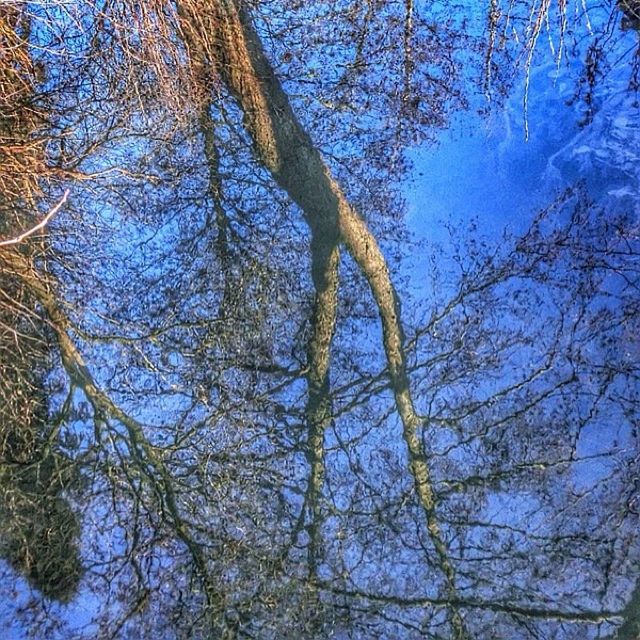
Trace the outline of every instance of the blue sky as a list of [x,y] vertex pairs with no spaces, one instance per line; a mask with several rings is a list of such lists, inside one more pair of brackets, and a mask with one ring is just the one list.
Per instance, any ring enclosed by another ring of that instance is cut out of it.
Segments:
[[[640,187],[640,115],[636,97],[627,91],[629,61],[626,57],[598,87],[594,103],[596,112],[592,123],[582,128],[577,125],[584,112],[583,103],[567,104],[575,91],[575,76],[570,77],[565,66],[557,67],[547,51],[547,62],[534,68],[530,77],[527,114],[524,108],[524,78],[503,107],[495,109],[489,117],[481,117],[472,109],[457,115],[449,129],[441,133],[439,145],[430,149],[420,148],[412,152],[416,170],[405,188],[408,205],[408,224],[419,237],[429,240],[445,240],[442,220],[462,221],[477,217],[480,232],[490,237],[506,228],[523,232],[537,211],[548,204],[554,195],[578,179],[585,180],[593,198],[600,202],[624,199],[624,204],[638,212]],[[616,45],[621,52],[633,45],[638,34],[628,31]],[[529,137],[525,135],[525,116],[528,123]]]
[[515,230],[523,230],[537,210],[547,204],[553,191],[546,174],[548,160],[567,145],[578,132],[573,109],[565,105],[563,97],[568,82],[555,80],[553,66],[533,73],[528,114],[530,136],[525,140],[524,115],[521,91],[516,92],[503,108],[496,109],[489,118],[484,118],[469,110],[457,116],[452,127],[441,134],[440,144],[433,149],[419,149],[414,152],[415,169],[413,179],[406,189],[409,206],[408,224],[421,237],[443,239],[441,220],[464,220],[477,216],[481,232],[488,234],[498,233],[507,226]]

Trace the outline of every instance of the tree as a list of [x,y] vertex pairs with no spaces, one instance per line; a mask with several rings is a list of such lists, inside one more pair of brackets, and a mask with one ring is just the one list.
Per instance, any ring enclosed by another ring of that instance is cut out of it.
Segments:
[[[634,499],[627,488],[638,466],[629,446],[593,456],[618,459],[603,497],[611,503],[603,522],[597,511],[546,524],[545,515],[572,513],[597,496],[594,488],[579,494],[576,468],[584,462],[581,435],[609,411],[620,413],[628,443],[636,421],[635,364],[613,346],[637,318],[637,251],[633,220],[609,218],[603,228],[585,198],[568,195],[502,252],[472,243],[453,257],[460,273],[453,282],[439,281],[434,266],[434,298],[419,322],[403,327],[398,296],[378,237],[397,248],[399,197],[392,184],[405,170],[404,146],[427,138],[463,100],[454,73],[465,58],[457,43],[473,41],[454,21],[442,28],[411,4],[259,5],[228,0],[204,3],[184,2],[17,3],[12,11],[31,26],[31,65],[40,65],[48,154],[32,174],[39,189],[49,174],[61,177],[73,208],[56,226],[48,268],[13,244],[0,247],[3,269],[28,293],[50,332],[62,394],[51,394],[48,404],[62,461],[73,460],[80,483],[63,485],[66,498],[85,512],[84,589],[100,598],[89,634],[139,637],[167,627],[181,637],[381,636],[487,637],[492,631],[578,637],[612,630],[632,587],[630,567],[619,550],[633,547]],[[43,623],[37,597],[26,610],[33,630]],[[559,567],[581,572],[585,583],[556,578]],[[500,500],[515,512],[506,522],[491,513]],[[535,14],[531,52],[548,7]],[[526,317],[531,306],[541,307],[540,324]],[[74,622],[56,609],[55,625]],[[621,585],[607,586],[613,574],[623,576]],[[489,43],[495,40],[497,22],[490,22]],[[592,536],[575,529],[588,521]]]
[[[20,276],[3,261],[0,270],[1,295],[0,302],[0,386],[3,404],[0,416],[0,512],[2,516],[2,554],[46,596],[65,600],[75,593],[80,576],[80,560],[75,542],[79,526],[76,517],[62,493],[72,480],[69,461],[56,448],[58,425],[47,416],[47,390],[46,377],[54,348],[47,322],[37,305],[33,293]],[[45,115],[34,99],[36,72],[27,47],[28,27],[20,11],[13,7],[3,7],[0,12],[0,31],[3,49],[0,73],[3,100],[0,106],[0,155],[3,159],[0,174],[0,227],[3,233],[14,233],[26,224],[32,224],[36,203],[42,193],[40,184],[45,142],[40,136]],[[23,248],[19,243],[36,232],[41,222],[1,243],[0,250],[14,250],[31,272],[36,262],[48,254],[48,247],[44,241],[31,242]],[[45,221],[61,207],[55,206]]]

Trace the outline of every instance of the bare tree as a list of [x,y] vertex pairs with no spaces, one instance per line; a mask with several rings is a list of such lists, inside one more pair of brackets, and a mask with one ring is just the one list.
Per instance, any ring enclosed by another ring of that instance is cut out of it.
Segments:
[[[74,587],[93,610],[85,621],[34,593],[21,618],[31,633],[109,637],[330,637],[603,637],[621,623],[634,587],[637,460],[637,229],[632,219],[601,214],[583,197],[572,192],[540,216],[526,236],[480,245],[471,232],[454,231],[454,239],[470,238],[445,260],[433,247],[432,298],[402,313],[391,271],[403,237],[397,181],[407,167],[404,150],[446,123],[448,109],[463,106],[459,67],[481,41],[405,3],[326,3],[160,2],[61,3],[13,3],[2,28],[29,66],[24,103],[43,112],[23,135],[3,178],[3,196],[19,214],[3,231],[0,261],[12,302],[6,323],[15,333],[23,317],[37,318],[35,334],[45,336],[49,377],[60,381],[44,398],[45,378],[29,355],[20,379],[2,392],[18,415],[25,410],[24,389],[33,387],[39,421],[49,425],[34,449],[49,451],[58,482],[40,505],[66,521],[72,506],[82,510],[82,573],[75,559],[44,588],[38,563],[12,559],[44,595],[69,601]],[[39,246],[29,232],[64,188],[71,191],[64,208],[46,226],[55,233]],[[48,554],[75,558],[77,523],[45,546]],[[550,11],[546,5],[528,15],[530,52]],[[619,422],[614,442],[600,448],[591,442],[593,431],[609,429],[611,415]],[[498,22],[491,22],[485,71],[493,67]],[[18,186],[21,158],[32,161],[28,189]],[[440,264],[456,265],[452,273],[438,274]]]
[[[57,447],[59,421],[48,413],[47,379],[56,351],[47,320],[30,289],[6,263],[3,255],[0,259],[0,394],[3,400],[0,415],[0,511],[3,523],[0,541],[1,554],[47,597],[65,601],[73,596],[81,575],[80,559],[76,543],[80,523],[62,492],[73,482],[73,464]],[[0,10],[0,41],[2,45],[0,69],[0,227],[4,235],[19,234],[0,242],[0,252],[20,252],[30,269],[50,253],[46,241],[36,236],[63,205],[67,193],[38,224],[34,223],[42,193],[41,181],[47,178],[44,149],[46,141],[43,124],[45,113],[35,96],[36,72],[28,47],[29,23],[17,7],[3,6]],[[29,237],[28,246],[17,246]]]

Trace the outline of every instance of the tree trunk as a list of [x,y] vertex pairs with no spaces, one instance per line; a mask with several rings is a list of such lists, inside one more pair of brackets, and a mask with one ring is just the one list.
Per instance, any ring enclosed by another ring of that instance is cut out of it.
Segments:
[[[350,204],[309,136],[300,123],[267,57],[247,11],[239,0],[219,0],[207,2],[205,7],[193,0],[184,0],[177,5],[187,46],[193,41],[209,43],[201,49],[206,50],[220,79],[237,101],[244,115],[245,128],[251,137],[256,155],[278,184],[300,208],[311,230],[314,246],[314,284],[326,276],[319,274],[329,262],[315,259],[321,253],[329,254],[339,242],[343,243],[358,265],[369,284],[380,314],[388,371],[407,447],[410,467],[419,501],[424,512],[428,530],[445,577],[449,596],[455,600],[455,574],[436,516],[436,499],[432,486],[429,467],[419,433],[422,421],[416,412],[410,391],[403,345],[403,334],[397,296],[391,280],[387,263],[375,238],[363,220]],[[456,639],[466,637],[464,624],[458,612],[454,611],[452,622]],[[315,392],[315,382],[310,379],[310,402]]]

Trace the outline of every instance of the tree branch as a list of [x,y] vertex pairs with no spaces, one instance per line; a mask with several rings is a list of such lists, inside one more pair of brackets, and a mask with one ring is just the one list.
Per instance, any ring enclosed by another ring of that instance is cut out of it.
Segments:
[[[214,583],[207,565],[207,559],[200,546],[189,531],[187,523],[180,513],[174,486],[175,482],[156,448],[145,435],[143,425],[126,413],[100,388],[85,364],[80,352],[69,335],[71,322],[58,303],[52,291],[27,258],[15,251],[7,251],[0,254],[0,261],[4,261],[30,290],[43,307],[57,340],[63,365],[72,383],[82,391],[94,410],[97,421],[110,417],[124,426],[129,438],[129,445],[135,462],[152,483],[164,502],[171,519],[171,523],[177,537],[185,545],[193,560],[197,576],[201,580],[212,615],[223,614],[224,597],[218,584]],[[149,471],[149,466],[156,473],[157,477]]]
[[61,199],[45,216],[40,222],[28,230],[13,238],[1,241],[0,242],[0,247],[3,247],[18,244],[45,227],[48,223],[59,211],[66,202],[70,192],[66,190]]

